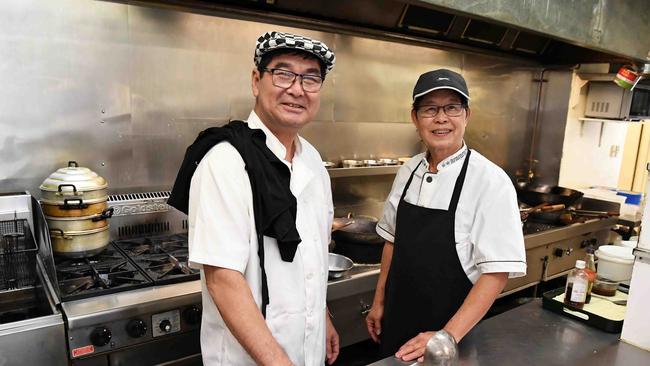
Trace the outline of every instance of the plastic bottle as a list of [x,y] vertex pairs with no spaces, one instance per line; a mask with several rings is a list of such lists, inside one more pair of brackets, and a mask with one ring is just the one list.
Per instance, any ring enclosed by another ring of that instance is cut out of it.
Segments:
[[593,250],[591,247],[587,249],[587,253],[585,259],[586,265],[585,270],[589,278],[589,282],[585,302],[586,304],[590,303],[592,290],[597,274],[595,264],[595,260]]
[[565,294],[564,303],[579,309],[583,308],[585,303],[587,291],[589,283],[589,276],[585,270],[586,263],[582,260],[577,260],[576,263],[575,268],[569,273],[565,289]]

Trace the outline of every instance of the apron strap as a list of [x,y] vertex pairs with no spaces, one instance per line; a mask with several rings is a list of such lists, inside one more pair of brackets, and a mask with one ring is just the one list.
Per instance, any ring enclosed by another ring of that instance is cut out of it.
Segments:
[[422,161],[420,161],[411,174],[405,185],[405,187],[401,195],[400,200],[400,201],[404,200],[404,198],[409,187],[411,183],[414,176],[415,171],[417,170],[422,163]]
[[467,153],[460,173],[456,181],[452,197],[449,206],[449,211],[455,214],[462,189],[466,174],[470,155],[472,151],[467,147]]

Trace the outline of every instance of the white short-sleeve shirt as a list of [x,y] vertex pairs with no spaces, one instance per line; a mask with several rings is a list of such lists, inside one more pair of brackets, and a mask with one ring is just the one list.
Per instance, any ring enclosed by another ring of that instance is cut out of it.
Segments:
[[[321,157],[312,145],[299,136],[296,141],[296,151],[291,164],[285,161],[285,148],[260,120],[253,111],[248,118],[249,128],[263,130],[266,135],[266,144],[277,157],[291,168],[290,188],[297,200],[296,226],[302,241],[299,245],[293,262],[282,262],[276,239],[264,236],[265,261],[270,303],[267,308],[266,322],[273,335],[295,365],[323,365],[325,354],[325,322],[328,267],[327,252],[333,215],[333,209],[329,176],[322,163]],[[261,271],[257,251],[258,245],[253,212],[253,203],[250,181],[244,167],[243,159],[231,144],[224,142],[213,147],[200,162],[191,182],[189,205],[189,258],[192,265],[199,268],[208,265],[236,270],[243,274],[258,305],[261,305]],[[204,365],[255,365],[252,359],[229,331],[207,289],[203,270],[201,273],[203,313],[201,331],[201,346]]]
[[[526,272],[526,257],[524,241],[515,189],[510,179],[503,170],[476,151],[472,150],[462,191],[459,200],[455,218],[455,236],[457,253],[464,270],[471,282],[475,284],[482,273],[509,272],[509,278],[524,276]],[[377,227],[377,233],[387,241],[394,242],[397,209],[402,192],[409,177],[416,168],[413,179],[405,196],[407,202],[418,206],[435,209],[448,209],[456,180],[460,173],[468,148],[464,145],[459,151],[439,163],[437,173],[430,173],[426,153],[418,154],[408,161],[398,172],[389,196],[385,203],[382,217]]]

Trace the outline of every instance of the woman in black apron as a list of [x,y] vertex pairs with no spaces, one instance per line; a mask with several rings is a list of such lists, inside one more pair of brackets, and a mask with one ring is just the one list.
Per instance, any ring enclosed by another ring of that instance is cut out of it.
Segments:
[[468,150],[461,172],[457,179],[448,210],[431,209],[410,204],[403,199],[413,178],[412,173],[404,189],[398,206],[394,248],[390,269],[386,285],[384,312],[381,341],[382,355],[387,356],[393,354],[405,343],[421,332],[441,329],[460,307],[472,286],[464,271],[457,255],[454,228],[456,207],[461,193],[471,151]]
[[[491,164],[478,153],[471,188],[463,197],[470,197],[478,192],[504,199],[505,235],[510,237],[505,246],[507,250],[490,253],[489,261],[508,264],[493,264],[484,272],[477,272],[477,263],[470,269],[480,277],[474,283],[469,279],[463,264],[467,265],[468,258],[459,259],[455,231],[457,227],[456,213],[469,166],[471,151],[463,145],[463,137],[469,113],[467,87],[462,75],[442,69],[429,72],[420,76],[413,93],[414,104],[412,118],[428,151],[427,158],[430,172],[437,173],[438,165],[463,164],[453,184],[453,175],[440,182],[447,185],[455,184],[447,207],[442,196],[437,196],[437,205],[446,209],[423,207],[419,198],[404,200],[417,170],[424,171],[422,159],[417,164],[412,160],[408,166],[412,168],[397,203],[390,203],[391,210],[396,209],[395,216],[389,215],[387,220],[394,224],[392,233],[380,227],[387,241],[382,258],[382,265],[373,307],[366,320],[371,337],[380,343],[383,357],[395,354],[406,361],[422,357],[428,339],[435,333],[448,327],[451,336],[459,340],[479,321],[505,286],[510,268],[515,273],[525,272],[525,253],[514,189],[506,175]],[[479,201],[465,198],[463,212],[481,213],[474,204]],[[486,191],[476,187],[495,182],[497,186],[511,189]],[[464,231],[473,224],[473,219],[463,216],[461,222]],[[394,199],[401,183],[397,183],[390,195]],[[437,189],[428,193],[439,194],[450,189]],[[477,174],[488,181],[476,181]],[[404,175],[398,175],[398,182],[403,182]],[[500,230],[497,236],[502,245]]]

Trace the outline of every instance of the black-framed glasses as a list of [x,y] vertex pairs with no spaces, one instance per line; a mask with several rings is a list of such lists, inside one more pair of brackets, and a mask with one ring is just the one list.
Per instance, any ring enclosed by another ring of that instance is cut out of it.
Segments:
[[274,86],[281,88],[286,89],[292,86],[298,76],[300,79],[301,85],[304,91],[312,93],[317,92],[322,88],[323,79],[321,76],[312,74],[300,74],[292,72],[288,70],[280,69],[276,68],[270,69],[265,68],[264,70],[270,72],[272,76],[272,82]]
[[418,107],[416,112],[418,117],[423,118],[432,118],[438,115],[441,108],[448,117],[457,117],[461,115],[463,110],[465,109],[465,105],[461,103],[451,103],[453,104],[442,105],[444,106],[432,105],[423,105]]

